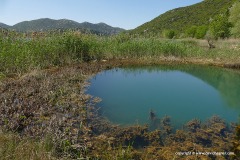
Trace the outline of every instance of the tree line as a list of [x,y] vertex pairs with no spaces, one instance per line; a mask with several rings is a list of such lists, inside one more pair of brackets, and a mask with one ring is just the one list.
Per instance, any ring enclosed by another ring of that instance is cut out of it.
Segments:
[[187,37],[201,39],[223,39],[231,37],[238,38],[240,38],[240,1],[236,1],[233,6],[224,13],[216,15],[215,17],[209,19],[209,23],[208,25],[204,25],[196,26],[196,25],[188,27],[183,33],[177,33],[179,32],[174,30],[168,29],[170,30],[165,30],[162,32],[162,36],[166,38],[172,39],[173,38],[185,38]]

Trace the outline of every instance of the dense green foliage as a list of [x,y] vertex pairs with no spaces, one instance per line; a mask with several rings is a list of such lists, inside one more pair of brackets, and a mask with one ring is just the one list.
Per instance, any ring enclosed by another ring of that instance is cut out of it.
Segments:
[[204,25],[202,26],[197,27],[195,34],[195,38],[199,39],[203,39],[205,36],[208,30],[208,27]]
[[237,1],[230,10],[230,15],[229,20],[233,25],[232,29],[231,30],[231,34],[235,37],[240,38],[240,13],[239,15],[240,11],[240,1]]
[[192,26],[188,28],[187,28],[185,32],[186,36],[189,37],[194,38],[197,30],[197,26]]
[[212,35],[215,39],[220,38],[224,38],[222,39],[230,37],[230,27],[232,26],[230,22],[228,22],[228,14],[220,14],[218,15],[210,22],[209,27],[210,34],[212,34]]
[[173,10],[171,10],[159,16],[151,21],[144,24],[138,27],[130,32],[132,34],[138,34],[148,36],[156,35],[160,37],[163,31],[164,30],[169,29],[173,30],[178,31],[178,34],[184,33],[185,31],[193,26],[201,26],[203,25],[208,26],[210,22],[209,20],[222,13],[226,12],[227,9],[231,7],[235,0],[205,0],[201,2],[187,7],[178,8]]
[[190,28],[186,29],[185,34],[186,37],[190,37],[193,38],[202,39],[204,38],[208,30],[208,26],[204,25],[200,26],[191,26]]
[[175,31],[173,30],[164,30],[163,33],[163,37],[171,39],[174,38],[175,34]]
[[206,48],[198,46],[195,41],[183,40],[170,40],[155,38],[134,38],[128,34],[122,34],[115,36],[108,37],[85,34],[82,34],[78,32],[68,32],[52,34],[38,35],[33,35],[28,37],[24,34],[13,32],[6,33],[4,31],[0,36],[0,76],[3,77],[7,74],[24,72],[36,68],[45,68],[51,66],[59,66],[79,62],[95,60],[107,59],[130,58],[151,58],[170,57],[172,56],[181,58],[188,57],[195,58],[193,57],[206,58],[218,57],[224,59],[228,58],[237,60],[239,56],[238,46],[236,49],[232,50],[230,45],[225,46],[224,44],[217,49],[211,50],[206,50]]
[[13,29],[17,31],[25,32],[30,31],[43,31],[59,29],[65,30],[68,29],[75,29],[80,30],[83,32],[88,32],[101,35],[109,35],[116,34],[120,32],[124,31],[124,29],[112,27],[104,23],[93,24],[88,22],[80,23],[71,20],[63,19],[59,20],[55,20],[47,18],[42,18],[44,19],[40,19],[29,21],[27,21],[21,22],[12,26],[11,27],[4,24],[0,24],[0,27],[5,28]]

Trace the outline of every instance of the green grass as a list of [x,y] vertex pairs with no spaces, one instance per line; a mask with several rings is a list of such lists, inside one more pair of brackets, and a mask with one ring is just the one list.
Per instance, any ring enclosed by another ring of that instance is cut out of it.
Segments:
[[51,156],[52,147],[51,149],[51,147],[50,140],[42,141],[31,140],[30,138],[19,138],[21,137],[16,134],[8,133],[0,133],[0,159],[5,160],[13,159],[16,160],[28,159],[41,160],[51,160],[56,159]]
[[101,156],[91,155],[86,151],[87,156],[83,156],[80,152],[82,152],[78,149],[73,150],[68,141],[63,141],[55,142],[48,136],[41,140],[32,139],[28,137],[24,138],[15,133],[9,133],[11,132],[6,133],[0,132],[0,159],[3,160],[31,160],[54,160],[59,159],[63,160],[74,159],[80,159],[85,160],[90,159],[94,159],[98,160],[102,159],[107,160],[121,160],[132,159],[133,155],[133,150],[131,146],[123,147],[121,145],[110,150],[103,150]]
[[20,74],[36,68],[40,69],[55,66],[62,66],[68,64],[77,63],[86,61],[106,59],[131,58],[137,59],[140,58],[144,58],[148,59],[166,57],[191,58],[214,59],[220,59],[224,61],[239,61],[240,54],[239,51],[239,41],[224,41],[216,42],[216,49],[208,50],[206,42],[199,41],[191,39],[183,40],[171,40],[156,38],[133,38],[129,35],[121,35],[109,37],[99,37],[101,36],[83,34],[76,32],[66,32],[62,34],[47,35],[41,36],[27,36],[15,32],[11,32],[6,35],[0,33],[0,78],[4,77],[9,74]]

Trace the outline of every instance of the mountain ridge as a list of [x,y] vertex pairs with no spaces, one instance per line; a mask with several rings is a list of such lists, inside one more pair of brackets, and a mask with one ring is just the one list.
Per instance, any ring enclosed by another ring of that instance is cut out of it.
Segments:
[[33,31],[44,31],[58,29],[79,29],[84,30],[89,32],[98,34],[103,35],[110,35],[117,34],[123,31],[125,31],[124,29],[117,27],[113,27],[107,24],[102,22],[95,24],[88,22],[84,22],[80,23],[72,20],[66,19],[58,19],[58,20],[47,18],[39,18],[41,19],[37,19],[28,21],[24,21],[14,24],[16,25],[10,26],[9,25],[2,23],[0,23],[0,27],[8,29],[10,29],[22,32]]
[[6,24],[0,22],[0,28],[9,28],[10,26]]

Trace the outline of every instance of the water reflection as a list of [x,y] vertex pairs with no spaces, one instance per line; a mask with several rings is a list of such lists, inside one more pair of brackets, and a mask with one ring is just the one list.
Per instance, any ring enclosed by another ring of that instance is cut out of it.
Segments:
[[168,115],[172,118],[173,124],[180,125],[194,118],[205,119],[210,117],[213,115],[219,115],[228,121],[237,121],[240,110],[240,74],[235,71],[213,67],[206,67],[194,65],[163,65],[159,66],[137,67],[120,68],[104,71],[91,80],[91,85],[89,88],[88,93],[100,97],[103,101],[98,105],[102,107],[103,114],[108,117],[110,121],[121,124],[148,123],[149,121],[149,113],[152,109],[160,118]]
[[196,77],[197,77],[212,86],[216,89],[218,90],[222,97],[228,104],[229,107],[231,107],[239,109],[240,107],[240,75],[239,71],[229,70],[230,69],[225,69],[210,67],[204,67],[206,68],[198,67],[193,67],[189,69],[185,69],[185,73],[186,72]]
[[154,73],[152,72],[159,73],[165,71],[170,72],[177,71],[181,71],[189,74],[202,80],[213,87],[218,90],[222,97],[228,104],[231,107],[236,108],[240,108],[240,71],[228,69],[213,67],[209,66],[189,65],[163,65],[161,66],[137,67],[133,67],[125,68],[124,69],[123,71],[126,77],[129,74],[135,75],[133,76],[139,75],[145,72],[146,71],[149,73]]

